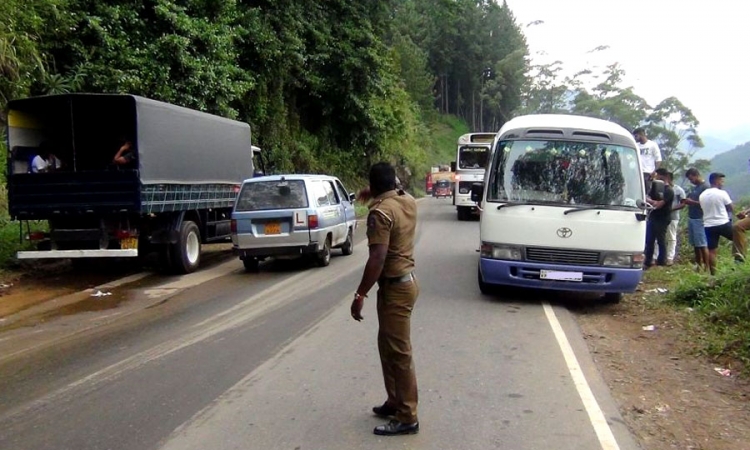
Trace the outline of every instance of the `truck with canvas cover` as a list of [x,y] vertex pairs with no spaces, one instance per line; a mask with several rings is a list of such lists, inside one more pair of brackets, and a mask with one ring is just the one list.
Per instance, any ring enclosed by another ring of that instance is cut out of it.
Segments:
[[[8,103],[8,199],[10,216],[21,223],[20,237],[36,241],[38,250],[18,252],[18,259],[136,257],[156,252],[162,264],[173,271],[185,273],[194,271],[200,263],[201,244],[229,240],[231,211],[242,181],[257,174],[253,159],[260,149],[251,145],[251,130],[248,124],[177,106],[132,95],[88,94],[67,94],[14,100]],[[47,221],[47,232],[26,233],[29,221]]]

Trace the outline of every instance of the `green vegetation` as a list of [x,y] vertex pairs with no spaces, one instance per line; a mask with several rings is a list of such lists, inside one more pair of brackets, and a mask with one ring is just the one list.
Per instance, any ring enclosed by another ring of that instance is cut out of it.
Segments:
[[647,284],[670,289],[666,296],[656,294],[648,299],[652,302],[657,301],[659,307],[674,308],[675,318],[688,308],[690,313],[684,315],[691,340],[701,352],[722,364],[731,365],[733,369],[743,369],[750,374],[750,263],[736,264],[732,258],[731,243],[723,239],[719,249],[719,258],[716,276],[712,277],[705,273],[697,273],[692,262],[693,250],[687,242],[686,220],[682,219],[678,252],[680,262],[669,268],[656,268],[645,272],[644,279]]
[[473,129],[489,123],[494,130],[513,114],[525,80],[527,50],[525,40],[508,7],[489,0],[383,0],[363,2],[354,0],[278,0],[274,1],[200,0],[5,0],[0,8],[0,73],[0,109],[9,99],[33,95],[73,92],[116,92],[140,95],[249,122],[274,171],[325,172],[335,174],[351,184],[360,183],[369,164],[384,159],[398,165],[403,183],[410,184],[409,174],[421,174],[432,162],[426,135],[442,122],[438,113],[453,114],[472,123]]
[[698,336],[700,343],[707,353],[717,359],[729,358],[741,361],[746,369],[750,369],[750,265],[733,263],[730,249],[725,247],[721,253],[719,271],[715,278],[708,280],[706,276],[687,270],[682,271],[673,291],[670,295],[670,300],[676,304],[690,306],[698,316],[698,324],[701,332]]
[[[172,103],[251,123],[255,142],[264,149],[270,172],[331,173],[355,188],[364,185],[367,168],[378,160],[393,162],[404,185],[418,196],[430,164],[452,161],[456,137],[471,127],[497,129],[516,110],[525,80],[527,48],[523,35],[507,5],[488,0],[256,0],[252,1],[218,0],[6,0],[0,3],[0,128],[4,127],[7,101],[28,96],[77,92],[129,93]],[[0,212],[7,222],[7,211]]]

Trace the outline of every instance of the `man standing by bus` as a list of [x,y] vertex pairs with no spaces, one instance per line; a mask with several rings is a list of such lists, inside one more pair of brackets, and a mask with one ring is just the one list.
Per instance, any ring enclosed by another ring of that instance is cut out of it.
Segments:
[[717,262],[717,250],[722,236],[731,241],[733,240],[732,224],[730,219],[730,215],[733,210],[732,200],[727,192],[723,190],[725,175],[721,173],[712,173],[709,177],[710,188],[705,190],[700,196],[699,200],[703,213],[703,220],[706,233],[708,251],[709,255],[709,267],[711,275],[715,275]]
[[663,192],[657,193],[656,184],[652,184],[652,188],[647,201],[653,208],[648,217],[646,229],[646,239],[644,269],[648,269],[653,265],[654,247],[654,241],[658,246],[658,254],[657,265],[661,266],[666,265],[667,252],[666,247],[666,239],[667,231],[671,221],[672,206],[674,197],[674,192],[668,183],[668,170],[661,168],[655,170],[655,180],[663,182]]
[[655,176],[655,171],[661,166],[662,158],[661,152],[659,146],[655,142],[648,139],[644,128],[638,128],[633,131],[633,135],[639,147],[641,162],[641,168],[645,184],[646,192],[650,192],[651,188],[651,183]]
[[696,267],[696,271],[709,270],[709,256],[706,235],[703,220],[703,211],[699,200],[700,196],[705,190],[711,187],[704,179],[696,168],[689,168],[685,175],[693,186],[693,187],[683,202],[688,206],[688,237],[690,244],[694,249]]

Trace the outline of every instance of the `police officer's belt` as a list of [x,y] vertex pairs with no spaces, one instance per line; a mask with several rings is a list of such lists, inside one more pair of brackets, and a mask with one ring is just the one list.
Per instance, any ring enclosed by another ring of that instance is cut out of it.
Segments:
[[380,279],[379,281],[380,283],[389,284],[395,284],[407,282],[412,281],[414,278],[413,272],[411,272],[407,274],[399,277],[385,278],[385,277]]

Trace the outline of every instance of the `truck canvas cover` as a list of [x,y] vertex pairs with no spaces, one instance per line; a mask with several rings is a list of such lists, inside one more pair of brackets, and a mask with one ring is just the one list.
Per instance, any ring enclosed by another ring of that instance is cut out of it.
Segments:
[[[138,211],[144,213],[230,206],[236,196],[235,188],[254,174],[250,126],[245,123],[133,95],[101,94],[67,94],[14,100],[8,103],[8,164],[9,208],[12,216],[21,219],[45,219],[51,214],[95,212]],[[29,173],[30,162],[44,142],[64,165],[58,171],[41,174]],[[132,142],[136,160],[125,170],[115,165],[112,160],[124,139]]]

